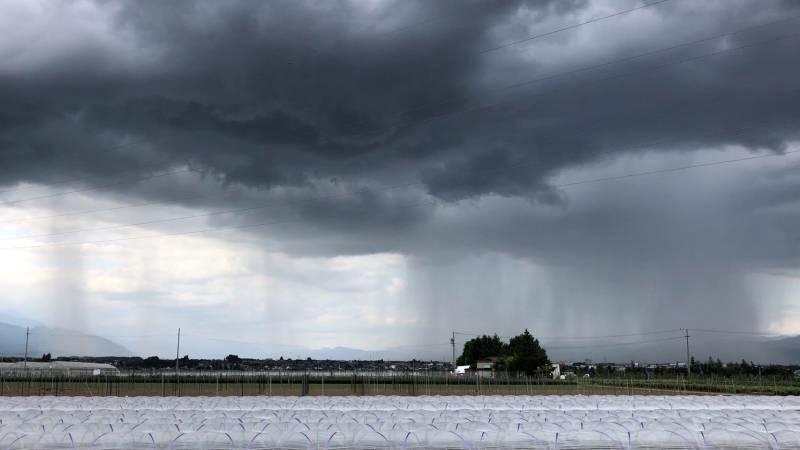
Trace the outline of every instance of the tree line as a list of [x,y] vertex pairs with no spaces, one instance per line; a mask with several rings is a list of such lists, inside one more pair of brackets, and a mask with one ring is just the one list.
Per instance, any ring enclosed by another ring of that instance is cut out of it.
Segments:
[[462,354],[457,359],[457,365],[468,365],[475,370],[478,361],[492,359],[494,369],[523,373],[527,375],[534,375],[549,367],[550,361],[545,350],[526,328],[523,333],[513,337],[507,342],[502,341],[496,334],[492,336],[484,335],[468,340],[464,345]]

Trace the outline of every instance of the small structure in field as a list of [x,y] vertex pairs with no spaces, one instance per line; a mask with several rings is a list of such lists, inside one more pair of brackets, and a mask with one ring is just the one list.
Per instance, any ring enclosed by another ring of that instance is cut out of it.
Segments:
[[491,357],[476,361],[476,366],[475,370],[477,375],[483,377],[492,377],[494,373],[494,368],[496,361],[500,358],[492,357]]
[[22,376],[26,375],[47,376],[57,376],[118,375],[119,371],[116,367],[110,364],[69,361],[28,362],[19,361],[7,363],[0,363],[0,373],[7,376]]
[[469,365],[460,365],[455,368],[454,373],[456,375],[466,375],[467,371],[469,371],[471,366]]

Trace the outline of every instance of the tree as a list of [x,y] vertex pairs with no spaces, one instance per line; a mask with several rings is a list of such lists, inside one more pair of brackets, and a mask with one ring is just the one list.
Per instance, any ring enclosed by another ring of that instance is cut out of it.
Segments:
[[508,355],[508,345],[501,341],[499,337],[495,334],[494,336],[485,335],[477,337],[465,342],[462,354],[457,360],[457,364],[462,365],[475,365],[478,360],[484,359],[490,357],[503,357]]
[[546,352],[526,328],[523,333],[512,338],[508,344],[504,343],[496,334],[492,336],[484,335],[465,342],[462,354],[457,360],[457,364],[474,366],[478,360],[494,357],[499,358],[496,362],[495,369],[500,370],[507,369],[532,375],[537,373],[538,369],[548,366],[549,362]]
[[147,358],[142,362],[142,366],[146,368],[157,368],[161,366],[162,365],[160,360],[159,357],[155,356],[151,356]]
[[225,357],[225,361],[230,364],[236,364],[240,363],[241,359],[237,356],[239,355],[230,354],[229,355]]
[[541,346],[538,340],[533,337],[527,329],[522,334],[511,338],[508,348],[511,359],[509,366],[510,370],[519,372],[523,372],[528,375],[532,375],[536,373],[538,369],[547,367],[550,363],[545,350]]

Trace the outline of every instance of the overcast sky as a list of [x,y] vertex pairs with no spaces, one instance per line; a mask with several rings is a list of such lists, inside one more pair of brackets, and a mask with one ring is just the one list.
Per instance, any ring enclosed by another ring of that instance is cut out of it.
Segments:
[[[658,1],[644,8],[639,1],[306,1],[104,2],[11,0],[0,4],[0,297],[4,311],[46,324],[110,336],[138,353],[170,355],[177,326],[184,330],[189,355],[224,356],[225,352],[269,357],[285,348],[353,347],[371,350],[402,347],[411,355],[450,358],[449,331],[516,333],[527,327],[536,335],[550,338],[642,332],[686,327],[788,334],[800,333],[800,153],[800,82],[800,3],[789,1]],[[262,354],[243,343],[264,344]]]

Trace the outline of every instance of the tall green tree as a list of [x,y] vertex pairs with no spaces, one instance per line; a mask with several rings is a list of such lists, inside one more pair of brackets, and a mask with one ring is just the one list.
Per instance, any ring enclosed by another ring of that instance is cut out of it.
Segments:
[[493,357],[505,357],[508,353],[508,345],[504,343],[496,334],[492,336],[485,335],[477,337],[465,342],[462,354],[457,360],[457,364],[474,366],[478,360]]
[[529,375],[533,375],[540,369],[547,367],[550,363],[546,352],[541,346],[538,340],[532,336],[526,328],[523,334],[511,338],[509,345],[509,351],[511,358],[508,368],[512,371],[523,372]]
[[509,343],[503,342],[496,334],[492,336],[485,335],[474,338],[465,343],[462,355],[457,360],[457,364],[474,366],[478,360],[493,357],[499,358],[495,367],[499,370],[508,369],[515,372],[523,372],[530,375],[534,374],[540,369],[549,366],[549,361],[546,352],[541,346],[538,340],[532,336],[526,328],[523,333],[512,338]]

